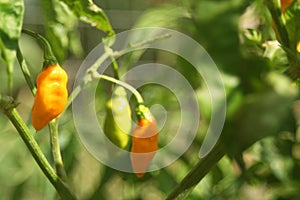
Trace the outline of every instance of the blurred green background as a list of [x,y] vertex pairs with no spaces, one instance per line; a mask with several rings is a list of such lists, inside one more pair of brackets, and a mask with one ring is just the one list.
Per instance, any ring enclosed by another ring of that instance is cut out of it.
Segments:
[[[204,47],[214,60],[222,74],[227,96],[227,109],[226,122],[221,137],[227,154],[220,161],[194,189],[187,199],[214,199],[293,200],[300,199],[300,134],[297,130],[300,118],[300,104],[297,100],[298,96],[298,87],[282,74],[287,66],[287,61],[283,52],[273,44],[275,38],[271,25],[270,15],[261,0],[250,1],[234,0],[99,0],[95,1],[106,13],[116,33],[136,27],[159,26],[175,29],[191,37]],[[158,171],[147,173],[143,179],[137,179],[134,174],[120,172],[102,165],[87,152],[79,140],[73,122],[71,109],[61,118],[59,135],[63,157],[72,186],[81,199],[131,200],[136,199],[150,200],[155,199],[164,199],[198,161],[198,154],[209,123],[211,114],[209,94],[201,76],[197,76],[192,66],[184,60],[169,53],[147,49],[138,61],[133,55],[126,55],[118,60],[122,73],[140,63],[155,62],[165,64],[174,68],[186,77],[196,92],[201,112],[200,126],[194,142],[181,158],[171,165]],[[95,28],[77,21],[71,12],[55,0],[49,1],[25,0],[25,13],[23,26],[47,36],[54,48],[55,53],[66,70],[70,78],[68,87],[71,92],[77,70],[86,55],[100,42],[104,34]],[[39,200],[58,199],[55,190],[42,173],[28,151],[14,128],[1,113],[0,118],[0,200]],[[159,145],[164,146],[170,141],[177,128],[174,124],[177,120],[179,110],[177,101],[172,93],[165,92],[165,88],[154,85],[140,88],[147,105],[161,104],[170,114],[160,134]],[[33,98],[16,63],[14,78],[14,95],[20,104],[17,108],[33,133],[30,117]],[[39,45],[29,37],[21,35],[20,43],[25,57],[28,62],[33,78],[39,73],[42,62],[42,51]],[[100,81],[96,97],[98,116],[102,125],[105,114],[105,104],[109,97],[110,85]],[[48,159],[51,160],[48,130],[44,129],[34,135]],[[0,65],[1,93],[7,93],[5,68]]]

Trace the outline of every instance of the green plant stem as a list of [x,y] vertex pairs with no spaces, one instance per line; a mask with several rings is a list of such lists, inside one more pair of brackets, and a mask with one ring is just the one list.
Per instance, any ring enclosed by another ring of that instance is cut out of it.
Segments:
[[111,60],[112,60],[112,64],[114,72],[114,77],[119,80],[120,79],[119,74],[119,68],[117,62],[113,56],[110,56]]
[[[75,88],[73,90],[69,96],[67,103],[64,110],[60,115],[62,115],[71,104],[73,101],[77,96],[85,85],[89,83],[92,79],[89,73],[88,73],[84,76],[83,80],[84,81]],[[87,71],[97,71],[98,67],[110,56],[108,53],[104,53],[101,57],[99,57],[96,61]]]
[[[13,91],[13,75],[14,65],[11,61],[10,63],[7,59],[9,58],[7,58],[3,60],[6,68],[7,79],[7,83],[9,95],[12,95]],[[0,38],[0,49],[5,50],[4,49],[8,48],[6,46]],[[4,52],[1,52],[3,58],[7,56],[5,52],[6,51],[2,51]]]
[[71,104],[73,101],[77,96],[80,92],[82,87],[83,86],[78,85],[80,86],[78,86],[75,88],[73,90],[69,97],[66,105],[64,111],[59,115],[62,115]]
[[93,72],[92,75],[93,78],[101,79],[114,83],[123,87],[130,91],[134,96],[136,99],[139,105],[143,105],[144,103],[144,101],[140,93],[133,87],[125,82],[121,81],[109,76],[101,74],[96,73],[98,72]]
[[[143,98],[142,97],[138,91],[135,88],[128,84],[115,78],[105,75],[101,75],[97,73],[97,70],[100,65],[109,57],[111,56],[110,54],[106,52],[87,70],[87,73],[83,79],[83,83],[77,86],[72,92],[69,97],[65,110],[70,106],[74,98],[78,97],[77,96],[80,92],[83,87],[91,81],[92,81],[93,78],[103,79],[116,84],[120,85],[125,88],[132,92],[135,97],[137,100],[138,104],[144,104]],[[91,75],[92,73],[92,77]]]
[[[97,70],[102,63],[108,58],[112,59],[112,63],[116,57],[119,57],[135,49],[155,42],[161,40],[171,37],[171,35],[169,34],[165,34],[153,38],[148,40],[142,41],[138,43],[130,45],[130,46],[120,51],[114,51],[110,48],[105,50],[104,54],[98,58],[94,64],[87,70],[87,73],[83,79],[83,83],[75,88],[70,95],[66,106],[64,112],[61,113],[61,114],[65,112],[66,109],[70,106],[72,102],[77,96],[80,92],[84,85],[91,81],[90,72],[98,71]],[[133,90],[135,90],[136,95],[134,96],[140,96],[138,92],[133,88]],[[142,98],[137,97],[139,98],[138,102],[143,102]],[[114,70],[118,69],[117,64],[118,63],[114,63],[117,65],[114,68]],[[118,79],[118,77],[115,78]]]
[[48,67],[50,65],[54,65],[58,63],[58,62],[53,52],[50,44],[47,40],[47,39],[42,36],[41,35],[27,29],[22,29],[22,32],[29,35],[38,40],[43,44],[44,50],[44,62],[43,67]]
[[117,62],[116,61],[115,57],[113,55],[113,51],[110,47],[106,46],[105,47],[105,51],[109,56],[112,62],[112,65],[114,73],[114,77],[119,80],[120,79],[119,74],[119,67]]
[[113,56],[116,57],[118,57],[128,53],[135,49],[140,48],[144,46],[158,41],[163,40],[167,38],[170,38],[171,36],[171,34],[164,34],[159,36],[146,40],[133,44],[132,44],[128,47],[120,51],[118,51],[114,52]]
[[279,42],[284,46],[288,48],[290,46],[289,41],[288,34],[285,26],[286,24],[286,22],[283,14],[281,11],[281,9],[280,0],[265,0],[265,4],[266,4],[271,14],[275,24],[277,31],[279,35]]
[[13,91],[13,65],[11,63],[7,63],[6,70],[7,71],[8,83],[9,94],[12,95]]
[[20,48],[18,45],[17,52],[17,59],[19,63],[21,70],[30,89],[33,95],[35,95],[36,91],[36,88],[32,81],[30,72],[27,65]]
[[200,160],[193,168],[183,179],[177,186],[168,196],[165,200],[181,199],[185,199],[185,198],[192,190],[205,176],[210,170],[225,154],[225,152],[220,143],[217,143],[210,153],[205,157]]
[[59,141],[58,132],[58,122],[57,118],[56,118],[49,123],[50,139],[51,150],[53,159],[55,164],[57,174],[61,179],[67,183],[67,177],[63,162],[61,154]]
[[108,52],[105,52],[102,56],[98,58],[95,62],[88,70],[89,71],[97,71],[97,70],[100,66],[110,55]]
[[72,193],[68,187],[57,175],[45,157],[38,145],[25,123],[20,116],[15,107],[16,105],[11,98],[7,97],[0,97],[0,109],[9,119],[16,129],[29,150],[35,160],[43,172],[54,187],[57,191],[61,198],[65,200],[73,200],[78,199]]

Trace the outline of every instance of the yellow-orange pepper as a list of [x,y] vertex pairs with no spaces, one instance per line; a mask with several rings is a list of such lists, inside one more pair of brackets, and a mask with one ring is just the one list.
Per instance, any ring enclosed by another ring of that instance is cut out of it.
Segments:
[[151,114],[141,118],[138,122],[137,127],[133,130],[132,139],[132,143],[131,152],[130,156],[133,169],[137,177],[139,178],[143,177],[144,174],[149,164],[155,155],[156,152],[158,148],[158,129],[156,121],[153,115]]
[[32,123],[34,127],[37,131],[41,129],[46,126],[49,122],[60,114],[64,109],[66,105],[68,97],[67,84],[68,78],[67,74],[64,69],[59,66],[59,64],[56,64],[45,67],[42,71],[38,76],[36,80],[37,86],[37,91],[34,100],[34,104],[32,110]]
[[285,12],[286,8],[294,1],[292,0],[283,0],[279,1],[281,2],[281,8],[282,12]]

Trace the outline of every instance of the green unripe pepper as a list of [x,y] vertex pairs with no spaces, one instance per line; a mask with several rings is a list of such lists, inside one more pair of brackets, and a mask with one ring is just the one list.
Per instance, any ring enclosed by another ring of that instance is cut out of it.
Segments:
[[112,142],[119,147],[123,149],[125,149],[128,144],[130,137],[129,132],[130,134],[131,128],[131,110],[128,102],[126,96],[126,92],[124,88],[119,86],[116,86],[115,90],[113,92],[112,98],[107,102],[106,109],[106,116],[104,126],[104,132],[105,134],[110,140]]

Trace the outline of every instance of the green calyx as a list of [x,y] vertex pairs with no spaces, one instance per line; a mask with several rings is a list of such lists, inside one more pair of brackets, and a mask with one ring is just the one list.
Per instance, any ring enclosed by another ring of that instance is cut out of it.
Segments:
[[138,120],[140,120],[144,118],[148,119],[149,120],[153,119],[152,118],[152,115],[149,109],[149,108],[142,104],[141,104],[139,105],[138,105],[136,109],[136,113]]
[[22,32],[29,35],[38,40],[41,42],[44,48],[44,57],[43,68],[46,68],[51,65],[55,65],[59,63],[58,62],[53,52],[50,44],[45,37],[44,37],[39,34],[34,32],[27,29],[22,29]]

